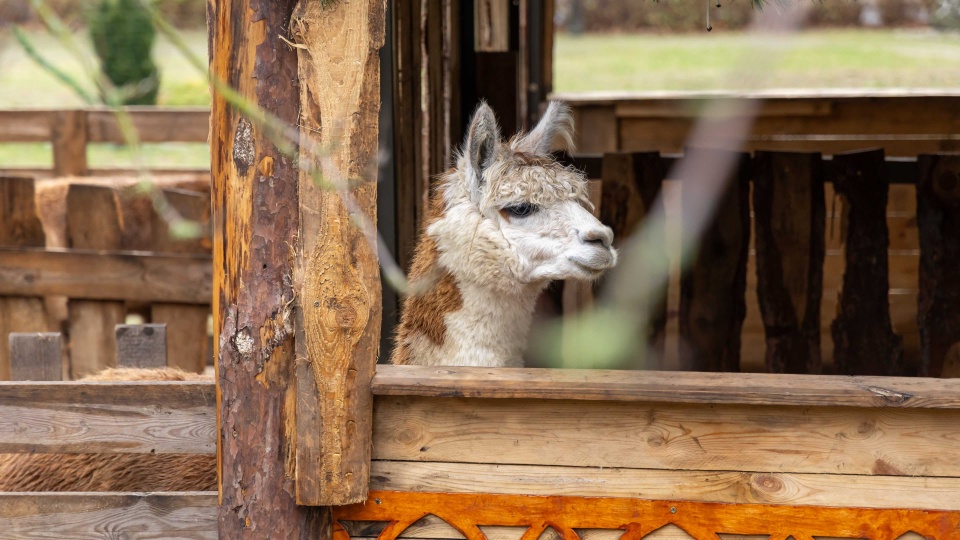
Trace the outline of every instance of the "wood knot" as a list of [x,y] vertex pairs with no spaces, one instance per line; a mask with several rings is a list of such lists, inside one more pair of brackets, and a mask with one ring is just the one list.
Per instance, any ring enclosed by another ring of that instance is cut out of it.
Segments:
[[785,488],[783,481],[777,476],[770,474],[755,474],[751,479],[751,484],[756,491],[766,494],[772,494],[782,492]]

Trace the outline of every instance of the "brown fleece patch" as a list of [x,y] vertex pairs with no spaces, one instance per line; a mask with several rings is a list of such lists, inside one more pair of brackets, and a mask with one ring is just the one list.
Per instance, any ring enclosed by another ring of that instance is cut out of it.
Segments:
[[423,224],[408,278],[414,293],[404,299],[397,333],[396,346],[391,359],[392,364],[411,364],[406,342],[415,333],[423,334],[435,344],[442,345],[446,338],[445,314],[462,309],[462,297],[452,274],[437,267],[438,253],[435,241],[425,233],[426,227],[444,216],[445,208],[441,189],[435,189],[431,196],[429,208]]

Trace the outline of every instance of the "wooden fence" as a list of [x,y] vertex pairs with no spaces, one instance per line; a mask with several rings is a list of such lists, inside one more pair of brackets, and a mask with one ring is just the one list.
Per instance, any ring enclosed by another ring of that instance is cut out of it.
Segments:
[[[100,108],[71,110],[0,110],[0,143],[51,142],[53,157],[53,168],[14,168],[0,165],[0,175],[24,175],[36,177],[75,175],[105,175],[128,174],[134,172],[127,169],[109,168],[92,169],[88,167],[87,154],[87,143],[107,143],[122,144],[126,143],[113,112]],[[141,142],[207,142],[209,129],[209,109],[200,107],[178,108],[130,107],[126,109]],[[154,174],[169,172],[183,172],[188,169],[172,166],[153,169]]]
[[618,153],[570,158],[570,162],[599,180],[599,214],[621,243],[652,208],[657,195],[662,193],[667,216],[666,246],[673,271],[663,312],[654,318],[653,339],[661,355],[660,368],[858,374],[960,376],[960,310],[953,301],[960,281],[949,269],[957,265],[956,228],[960,218],[955,200],[960,170],[960,156],[924,155],[915,160],[885,159],[881,150],[842,154],[826,160],[817,153],[757,152],[752,156],[743,153],[729,190],[687,275],[680,275],[677,236],[682,220],[685,197],[695,197],[667,174],[677,158],[656,153]]
[[[208,333],[212,280],[209,228],[209,176],[159,179],[153,196],[138,191],[135,179],[63,180],[40,181],[19,177],[0,177],[0,319],[0,336],[5,341],[10,332],[66,332],[62,367],[64,379],[75,378],[117,364],[113,342],[114,327],[133,313],[148,321],[167,324],[171,342],[169,364],[192,372],[202,371],[211,353]],[[171,232],[171,215],[191,221],[203,235],[199,238],[184,239]],[[0,347],[0,381],[10,377],[6,347]]]
[[[164,455],[203,454],[212,455],[216,449],[215,389],[213,382],[61,382],[60,334],[11,334],[9,353],[13,363],[13,379],[19,382],[0,382],[0,454],[64,454],[79,453]],[[106,530],[111,537],[217,539],[217,492],[171,492],[149,493],[105,492],[47,492],[43,493],[0,493],[0,539],[18,539],[30,537],[65,539],[103,537]],[[131,326],[122,324],[115,329],[119,365],[130,367],[159,367],[166,364],[165,325]],[[136,481],[136,469],[125,480]]]
[[742,149],[749,152],[757,149],[820,152],[827,155],[866,148],[883,147],[889,157],[915,157],[920,153],[960,151],[960,95],[955,92],[914,92],[899,89],[891,91],[854,92],[821,90],[817,94],[777,91],[742,94],[688,94],[674,92],[658,94],[580,94],[555,96],[572,104],[576,119],[578,152],[599,153],[621,151],[658,151],[668,153],[680,153],[708,100],[728,100],[731,112],[756,107],[757,117]]

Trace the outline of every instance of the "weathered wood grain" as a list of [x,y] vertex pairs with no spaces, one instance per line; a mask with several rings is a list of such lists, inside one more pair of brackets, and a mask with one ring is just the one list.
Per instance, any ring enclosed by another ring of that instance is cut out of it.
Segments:
[[155,369],[167,366],[167,329],[165,324],[149,324],[137,325],[119,324],[115,328],[116,354],[118,365],[125,367]]
[[[27,297],[0,297],[0,336],[4,336],[14,332],[45,332],[53,330],[55,326],[48,319],[48,314],[41,298]],[[8,348],[4,341],[0,341],[0,380],[11,380],[11,361]]]
[[474,47],[475,51],[494,52],[504,52],[510,50],[510,11],[508,0],[474,0]]
[[706,471],[513,465],[474,463],[376,461],[372,463],[371,490],[467,493],[542,494],[594,497],[631,497],[657,500],[684,500],[738,504],[780,504],[818,506],[855,506],[869,508],[917,508],[960,511],[960,481],[953,478],[906,477],[716,471]]
[[[679,313],[680,366],[684,370],[709,371],[739,371],[740,335],[746,312],[745,302],[746,270],[750,234],[749,191],[750,158],[744,154],[739,156],[730,178],[717,180],[729,182],[717,207],[715,216],[703,232],[696,250],[688,256],[693,260],[684,262],[686,270],[681,280],[681,293]],[[687,212],[689,206],[698,206],[699,191],[688,185],[684,187],[681,197],[681,215]],[[712,150],[695,149],[688,153],[689,159],[711,159]]]
[[58,381],[62,379],[61,354],[61,335],[57,333],[9,333],[9,351],[11,362],[11,380],[18,381]]
[[329,513],[295,504],[296,389],[293,332],[293,262],[298,242],[298,168],[297,141],[280,145],[295,155],[286,155],[272,136],[296,130],[300,117],[297,51],[290,46],[293,0],[274,1],[226,0],[207,3],[211,78],[222,81],[275,121],[266,125],[244,115],[219,92],[213,92],[211,119],[212,219],[214,234],[214,283],[213,306],[218,378],[218,452],[220,508],[218,515],[219,538],[237,539],[270,537],[330,539]]
[[883,149],[871,151],[838,155],[833,159],[835,169],[834,188],[844,201],[846,231],[842,232],[846,244],[844,281],[838,313],[831,327],[834,344],[834,358],[835,372],[846,374],[904,375],[903,351],[900,338],[893,333],[890,314],[888,263],[887,253],[889,240],[886,217],[888,193],[888,186],[881,173],[884,161]]
[[160,303],[154,303],[150,306],[152,322],[166,325],[170,338],[167,342],[167,365],[189,372],[202,373],[211,354],[208,335],[208,321],[211,311],[209,306],[199,305]]
[[372,384],[373,394],[381,396],[465,397],[474,398],[657,402],[673,403],[840,407],[960,409],[960,381],[924,378],[819,376],[749,373],[720,373],[555,369],[443,367],[378,365]]
[[482,400],[380,396],[375,400],[374,459],[386,460],[533,465],[592,466],[662,469],[900,476],[959,476],[960,465],[955,458],[955,441],[960,435],[960,410],[946,410],[708,405],[550,400]]
[[69,382],[57,383],[22,382],[18,383],[0,383],[0,453],[32,452],[51,453],[180,453],[187,454],[212,453],[216,450],[215,431],[214,387],[211,383],[188,382]]
[[766,332],[766,364],[768,372],[819,373],[821,368],[820,343],[820,304],[823,280],[825,213],[823,165],[819,153],[793,153],[755,152],[754,163],[753,207],[755,215],[757,294]]
[[334,509],[335,535],[339,538],[346,536],[340,521],[391,521],[380,536],[381,540],[394,540],[403,530],[417,522],[426,514],[432,514],[453,526],[470,540],[484,539],[477,524],[529,527],[523,538],[536,538],[550,526],[564,538],[577,538],[576,529],[623,529],[629,538],[659,538],[658,529],[674,529],[698,539],[717,538],[718,530],[728,534],[765,534],[772,540],[827,538],[836,537],[851,538],[894,539],[899,533],[912,530],[930,538],[952,538],[960,529],[960,512],[932,511],[928,510],[809,507],[782,505],[733,505],[685,501],[648,500],[632,498],[535,496],[487,494],[415,493],[376,491],[371,493],[372,501]]
[[24,493],[0,493],[0,539],[20,540],[30,538],[41,538],[49,540],[71,540],[117,538],[133,540],[167,539],[212,540],[218,539],[216,515],[217,496],[215,492],[173,492],[138,494],[99,493],[28,494]]
[[[369,475],[372,396],[369,387],[378,355],[382,304],[377,256],[375,251],[376,183],[372,167],[376,160],[380,85],[378,50],[384,42],[384,0],[368,0],[323,8],[315,2],[300,1],[293,17],[294,36],[306,47],[299,50],[300,107],[300,142],[314,152],[302,157],[299,179],[300,250],[297,254],[298,318],[297,354],[305,360],[298,369],[297,430],[297,502],[310,505],[335,505],[365,500]],[[313,171],[320,172],[335,188],[319,186]],[[370,229],[361,230],[355,223],[355,213],[371,223]],[[328,157],[315,150],[330,147]]]
[[921,340],[921,374],[933,376],[960,376],[960,290],[960,275],[955,271],[960,265],[960,195],[960,156],[935,156],[923,155],[918,158],[919,172],[917,183],[917,216],[920,239],[920,256],[918,318]]
[[79,110],[66,110],[62,111],[56,111],[50,116],[51,128],[51,139],[53,155],[53,172],[55,176],[82,175],[87,174],[87,161],[86,148],[88,140],[87,119],[86,112]]
[[162,255],[140,252],[53,249],[18,249],[0,248],[0,295],[22,295],[39,296],[60,295],[78,299],[122,300],[148,302],[170,302],[196,304],[209,304],[211,300],[212,276],[211,257],[204,255]]

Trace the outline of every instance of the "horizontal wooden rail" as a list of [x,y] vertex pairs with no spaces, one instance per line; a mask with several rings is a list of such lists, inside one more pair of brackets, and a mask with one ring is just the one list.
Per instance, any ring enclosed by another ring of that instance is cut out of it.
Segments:
[[212,258],[207,255],[171,255],[142,252],[50,249],[0,248],[0,295],[17,296],[40,296],[59,295],[83,299],[210,304],[212,299]]
[[[207,142],[209,127],[209,108],[203,107],[162,108],[150,107],[127,107],[126,110],[137,130],[140,142]],[[49,142],[53,138],[55,123],[61,111],[49,110],[0,110],[0,142]],[[85,109],[87,126],[87,142],[125,143],[114,113],[107,108]]]
[[0,493],[0,540],[34,538],[73,540],[79,538],[170,538],[204,540],[217,538],[217,492],[170,492],[163,493]]
[[41,453],[157,453],[201,454],[216,452],[215,387],[211,382],[0,382],[0,453],[36,452]]
[[[6,167],[0,169],[0,176],[23,176],[41,179],[55,176],[52,168],[48,167]],[[139,174],[139,170],[128,167],[99,167],[86,169],[87,175],[112,177],[123,176],[134,176]],[[209,167],[185,167],[181,168],[171,167],[151,168],[147,170],[153,175],[199,174],[211,172]]]
[[372,384],[374,395],[404,396],[535,399],[715,404],[891,408],[960,409],[960,379],[950,379],[727,373],[501,368],[439,367],[379,365]]

